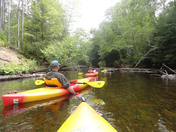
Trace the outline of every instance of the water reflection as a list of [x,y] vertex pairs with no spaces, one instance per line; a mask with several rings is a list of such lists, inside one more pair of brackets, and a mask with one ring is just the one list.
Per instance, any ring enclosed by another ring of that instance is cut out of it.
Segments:
[[[3,123],[1,124],[1,128],[3,125],[3,131],[24,131],[25,129],[33,131],[43,131],[48,127],[52,125],[57,126],[54,130],[54,128],[50,128],[53,130],[56,131],[63,122],[62,118],[64,118],[74,111],[74,107],[69,108],[75,100],[80,103],[81,102],[80,97],[86,93],[91,91],[91,87],[88,87],[83,90],[78,92],[76,96],[74,96],[66,95],[61,97],[45,100],[27,103],[26,103],[15,105],[4,106],[3,113]],[[10,128],[8,127],[9,123],[11,125],[15,125],[15,127],[11,126]],[[9,122],[8,126],[6,123]]]
[[76,93],[76,95],[66,95],[59,97],[57,97],[45,100],[38,101],[26,103],[17,104],[13,105],[9,105],[5,106],[4,107],[2,115],[5,117],[10,116],[17,116],[15,115],[20,114],[26,111],[31,111],[29,110],[35,109],[40,107],[49,108],[54,112],[55,110],[59,109],[59,108],[62,103],[62,101],[67,99],[67,103],[70,102],[72,101],[70,100],[76,99],[82,101],[81,98],[82,95],[86,93],[91,91],[91,87],[88,87]]
[[[111,75],[102,73],[99,74],[99,80],[106,81],[106,84],[100,89],[93,88],[89,89],[82,94],[77,97],[73,97],[69,101],[68,99],[62,100],[59,104],[59,100],[50,104],[48,103],[51,101],[31,105],[24,111],[15,115],[12,111],[12,116],[0,115],[0,131],[39,131],[57,131],[63,123],[76,108],[80,103],[81,101],[79,97],[83,96],[90,106],[92,107],[110,123],[114,128],[120,132],[133,131],[140,131],[147,132],[154,131],[158,132],[167,131],[171,132],[176,131],[176,81],[171,81],[163,80],[160,78],[152,77],[146,74],[122,72],[113,72]],[[34,84],[35,79],[28,79],[26,80],[21,80],[9,82],[4,82],[0,83],[0,86],[2,91],[0,92],[1,96],[5,93],[15,90],[20,91],[36,88]],[[78,79],[77,72],[73,72],[69,72],[65,75],[69,80]],[[8,113],[5,109],[1,98],[0,101],[0,110],[1,114]],[[98,101],[103,101],[105,105],[101,105]],[[7,112],[3,113],[3,110]],[[16,109],[14,106],[13,110]],[[95,103],[96,101],[99,103]]]
[[18,114],[20,114],[26,111],[31,111],[29,110],[35,109],[40,107],[44,107],[51,108],[54,113],[54,110],[59,108],[61,104],[61,102],[69,97],[69,95],[65,95],[65,96],[54,98],[46,100],[39,101],[27,103],[24,103],[13,105],[4,106],[3,113],[3,115],[4,117],[9,116],[14,116]]

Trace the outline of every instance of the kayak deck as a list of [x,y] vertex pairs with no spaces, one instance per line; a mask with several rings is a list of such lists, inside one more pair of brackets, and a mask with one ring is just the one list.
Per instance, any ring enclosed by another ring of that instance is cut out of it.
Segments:
[[105,119],[101,116],[91,107],[85,102],[82,102],[69,117],[59,129],[57,132],[117,132]]

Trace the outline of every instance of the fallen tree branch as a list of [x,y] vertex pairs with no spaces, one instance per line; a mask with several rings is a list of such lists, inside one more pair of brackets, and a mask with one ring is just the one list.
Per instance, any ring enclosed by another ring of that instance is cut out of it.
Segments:
[[167,66],[163,63],[162,65],[167,68],[171,71],[176,74],[176,72]]
[[158,49],[158,47],[155,47],[151,49],[146,53],[145,53],[137,63],[134,68],[136,68],[139,64],[148,54],[154,50]]
[[16,75],[0,75],[0,81],[10,80],[19,79],[27,78],[34,77],[41,77],[45,75],[43,74],[20,74]]
[[5,61],[10,62],[10,61],[6,59],[0,58],[0,60],[1,60]]

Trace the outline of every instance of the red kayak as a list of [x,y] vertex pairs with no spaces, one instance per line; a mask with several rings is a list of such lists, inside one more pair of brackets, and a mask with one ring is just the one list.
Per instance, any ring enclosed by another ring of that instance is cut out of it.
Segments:
[[98,72],[94,72],[92,73],[87,73],[86,72],[85,77],[93,77],[98,76]]
[[[4,106],[3,113],[2,113],[4,117],[8,116],[12,116],[20,114],[26,111],[29,111],[35,108],[42,107],[40,106],[47,108],[52,109],[53,112],[56,108],[57,111],[61,105],[63,100],[67,99],[67,98],[71,96],[67,95],[69,94],[62,96],[49,99],[45,100],[35,101],[36,102],[22,103],[14,105],[8,105]],[[91,91],[91,87],[88,86],[88,87],[76,93],[75,97],[79,95],[79,96],[89,92]]]
[[[61,87],[41,87],[43,88],[39,88],[22,92],[16,93],[6,94],[2,96],[2,98],[5,106],[6,105],[10,105],[22,103],[37,101],[42,100],[48,99],[65,95],[71,93],[68,90]],[[87,87],[89,85],[85,83],[87,83],[93,80],[93,78],[88,78],[81,79],[70,81],[71,82],[75,82],[80,84],[71,84],[71,86],[74,90],[76,92],[81,90]]]

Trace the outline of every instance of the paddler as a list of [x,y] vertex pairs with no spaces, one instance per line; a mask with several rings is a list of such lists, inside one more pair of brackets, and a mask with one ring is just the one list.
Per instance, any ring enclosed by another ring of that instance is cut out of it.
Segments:
[[95,73],[97,71],[94,69],[92,69],[92,67],[89,67],[88,73]]
[[56,60],[55,60],[51,62],[50,66],[52,70],[46,74],[45,78],[49,80],[52,78],[57,78],[58,82],[60,83],[63,88],[68,89],[68,91],[74,95],[75,93],[75,92],[70,86],[70,84],[66,77],[61,73],[57,72],[59,71],[59,67],[60,63]]

